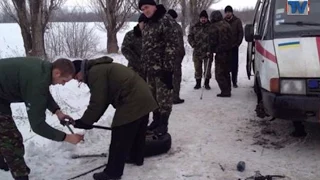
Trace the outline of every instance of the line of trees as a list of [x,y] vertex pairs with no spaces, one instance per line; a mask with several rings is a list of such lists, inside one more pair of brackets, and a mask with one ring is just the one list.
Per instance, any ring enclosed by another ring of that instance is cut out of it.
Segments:
[[[131,21],[136,21],[140,13],[138,6],[139,0],[90,0],[89,11],[87,11],[82,8],[67,9],[62,6],[68,0],[0,0],[0,13],[0,22],[17,22],[21,30],[21,34],[23,38],[25,53],[28,56],[36,56],[48,59],[48,51],[50,55],[58,50],[46,50],[46,48],[49,48],[50,42],[46,42],[51,38],[46,38],[45,34],[49,34],[53,37],[57,36],[58,33],[68,32],[75,28],[82,29],[82,32],[92,33],[92,30],[88,29],[88,27],[81,27],[77,24],[74,24],[74,22],[102,22],[96,24],[107,33],[107,53],[117,53],[119,49],[117,37],[117,33],[124,27],[126,22]],[[157,0],[157,2],[164,5],[167,9],[171,8],[176,9],[180,16],[179,20],[181,23],[184,30],[186,29],[188,25],[193,24],[198,21],[200,11],[207,9],[213,4],[218,2],[221,0]],[[52,28],[52,22],[73,22],[68,31],[66,26],[58,28]],[[249,18],[252,10],[249,10],[242,14]],[[64,32],[54,33],[50,31],[60,31],[59,30]],[[240,14],[240,11],[238,17],[242,18]],[[88,38],[92,40],[96,38]],[[71,49],[69,47],[64,49]]]

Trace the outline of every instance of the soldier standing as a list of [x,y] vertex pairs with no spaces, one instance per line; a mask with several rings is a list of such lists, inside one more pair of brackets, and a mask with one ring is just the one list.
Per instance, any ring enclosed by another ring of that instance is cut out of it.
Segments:
[[231,55],[231,43],[232,35],[231,28],[229,24],[223,20],[223,17],[220,11],[213,11],[210,16],[212,25],[211,26],[211,40],[212,52],[216,53],[215,58],[215,74],[216,80],[221,90],[221,93],[216,96],[220,97],[231,97],[231,91],[230,68],[230,64],[229,66]]
[[128,66],[141,76],[144,80],[146,80],[146,76],[144,67],[145,67],[144,63],[141,59],[142,39],[142,31],[146,18],[144,14],[141,14],[138,20],[138,24],[134,27],[134,29],[126,33],[122,45],[121,50],[123,54],[128,61]]
[[[209,87],[209,82],[211,78],[211,70],[213,59],[212,54],[208,52],[210,52],[209,37],[209,33],[210,23],[208,19],[208,15],[206,11],[204,9],[200,14],[200,21],[197,23],[192,27],[188,36],[188,41],[192,48],[194,49],[193,54],[193,58],[195,70],[196,87],[195,85],[194,89],[200,89],[201,87],[202,71],[206,76],[204,85],[207,90],[211,89],[210,85]],[[202,69],[202,62],[204,62],[204,72]]]
[[232,51],[231,70],[233,87],[236,88],[238,87],[237,82],[238,71],[239,55],[239,46],[241,45],[243,38],[243,28],[241,20],[233,14],[233,8],[230,6],[226,6],[225,9],[225,15],[226,13],[225,20],[231,25],[233,37],[232,42]]
[[148,19],[145,24],[142,34],[142,61],[146,63],[147,81],[156,100],[159,106],[157,110],[153,111],[153,120],[148,129],[154,134],[160,136],[167,133],[168,129],[168,122],[172,110],[173,98],[173,78],[174,64],[177,58],[178,42],[178,32],[174,27],[175,21],[167,12],[163,5],[157,5],[154,0],[139,0],[139,8],[145,15]]
[[[184,41],[183,36],[183,32],[182,28],[178,22],[176,20],[174,25],[177,30],[179,33],[178,38],[179,36],[179,45],[178,49],[177,56],[174,67],[174,72],[173,87],[174,85],[173,92],[173,104],[179,104],[184,102],[184,100],[180,98],[180,92],[182,73],[182,62],[185,55]],[[168,9],[168,14],[170,14],[175,20],[178,16],[178,15],[175,10],[171,9],[169,11]]]

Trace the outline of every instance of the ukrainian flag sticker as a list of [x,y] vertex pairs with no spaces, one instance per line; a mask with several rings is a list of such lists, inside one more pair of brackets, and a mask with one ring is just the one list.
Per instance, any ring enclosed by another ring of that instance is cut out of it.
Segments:
[[300,47],[300,42],[298,41],[292,41],[294,42],[279,43],[278,46],[279,49],[285,49],[296,48]]

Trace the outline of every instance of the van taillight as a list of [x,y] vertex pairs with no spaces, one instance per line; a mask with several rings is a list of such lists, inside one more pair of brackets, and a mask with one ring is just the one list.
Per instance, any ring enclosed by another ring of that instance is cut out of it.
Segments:
[[270,81],[270,91],[274,93],[279,93],[280,91],[280,83],[279,78],[271,78]]

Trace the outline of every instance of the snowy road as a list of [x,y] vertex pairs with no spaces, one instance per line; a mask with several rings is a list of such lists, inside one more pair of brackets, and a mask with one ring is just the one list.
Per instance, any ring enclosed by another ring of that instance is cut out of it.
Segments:
[[[173,146],[168,154],[146,159],[144,166],[140,167],[126,165],[123,180],[204,180],[208,179],[215,180],[235,180],[253,175],[255,170],[260,170],[262,174],[284,174],[294,180],[313,180],[320,179],[318,168],[320,164],[320,126],[316,124],[308,125],[307,130],[310,134],[306,139],[295,139],[288,136],[292,129],[290,122],[279,120],[271,122],[257,118],[254,112],[256,100],[252,87],[253,82],[247,79],[245,69],[246,46],[242,45],[240,49],[240,57],[239,88],[232,91],[232,97],[224,99],[215,96],[219,91],[214,78],[211,82],[212,90],[204,92],[203,100],[200,100],[201,90],[194,90],[193,67],[190,48],[183,64],[183,80],[181,96],[186,102],[180,105],[175,105],[170,120],[169,130],[173,138]],[[13,105],[15,116],[21,119],[15,119],[24,136],[26,148],[26,160],[32,171],[30,180],[65,180],[107,162],[106,158],[71,159],[70,155],[76,153],[92,153],[107,152],[110,141],[110,132],[102,130],[86,131],[86,141],[82,144],[76,146],[48,141],[30,132],[30,128],[25,118],[25,109],[18,105]],[[89,95],[86,88],[78,88],[76,82],[72,82],[65,87],[54,88],[53,94],[62,108],[76,118],[80,117],[88,102]],[[114,110],[109,109],[98,124],[109,125]],[[246,161],[246,169],[243,173],[236,171],[236,166],[239,161]],[[48,122],[62,129],[55,117],[48,114]],[[10,174],[0,171],[0,180],[12,180]],[[117,62],[126,63],[121,55],[114,56]],[[79,179],[80,180],[92,180],[92,173]],[[69,132],[65,127],[64,131]],[[225,170],[221,170],[221,165]]]

